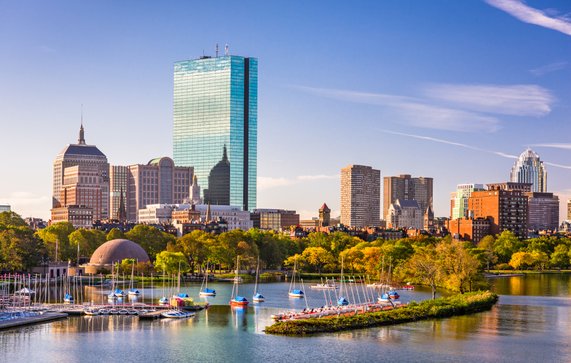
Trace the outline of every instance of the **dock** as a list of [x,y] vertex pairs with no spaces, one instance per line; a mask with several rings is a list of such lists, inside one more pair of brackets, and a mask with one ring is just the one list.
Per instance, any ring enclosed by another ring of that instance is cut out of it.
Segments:
[[67,318],[69,314],[63,313],[51,312],[47,312],[39,315],[33,316],[20,317],[13,319],[0,321],[0,330],[2,330],[24,326],[38,324]]

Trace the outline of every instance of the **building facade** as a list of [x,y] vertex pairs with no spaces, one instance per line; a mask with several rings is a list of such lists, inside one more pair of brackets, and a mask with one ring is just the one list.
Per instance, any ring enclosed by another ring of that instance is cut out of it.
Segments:
[[427,177],[411,177],[411,175],[405,174],[397,176],[384,177],[383,182],[383,215],[386,220],[387,215],[390,205],[398,200],[402,201],[409,200],[416,200],[423,213],[429,207],[433,210],[433,178]]
[[51,223],[65,222],[69,222],[76,228],[83,228],[88,229],[92,228],[94,220],[93,209],[89,207],[81,205],[68,205],[60,207],[52,208],[51,213]]
[[254,228],[258,228],[264,230],[270,230],[279,231],[290,227],[299,225],[300,221],[299,214],[292,210],[272,209],[256,209],[251,212],[250,216]]
[[139,164],[128,166],[127,211],[127,219],[130,221],[138,221],[138,211],[145,208],[149,205],[160,204],[174,204],[181,203],[189,199],[193,177],[193,168],[176,166],[171,158],[165,157],[150,160],[146,165]]
[[567,220],[571,221],[571,199],[567,201]]
[[406,200],[400,201],[398,198],[389,208],[387,217],[386,219],[388,228],[423,229],[424,225],[424,215],[418,204],[418,202],[414,200]]
[[373,227],[380,225],[380,171],[369,166],[355,165],[350,165],[341,169],[341,224],[352,227]]
[[559,226],[559,198],[551,193],[530,192],[525,194],[528,196],[528,229],[536,231],[544,231],[542,230],[556,231]]
[[326,227],[330,226],[331,220],[331,216],[330,218],[331,211],[329,207],[328,207],[326,203],[325,202],[319,210],[319,226],[322,227]]
[[490,220],[487,218],[459,218],[450,220],[448,229],[450,233],[454,238],[467,241],[471,241],[475,244],[477,243],[484,237],[491,234],[490,229]]
[[539,155],[529,148],[523,152],[516,161],[513,166],[510,175],[510,181],[520,183],[531,183],[531,192],[547,192],[547,172],[543,163],[540,159]]
[[3,212],[10,212],[11,210],[11,206],[7,204],[0,204],[0,213]]
[[[92,210],[93,219],[107,219],[109,215],[109,164],[105,155],[95,145],[86,145],[83,125],[81,125],[77,144],[70,144],[57,155],[53,167],[53,187],[52,208],[59,208],[71,205],[78,205],[89,206]],[[90,193],[97,189],[99,194],[97,202]],[[58,211],[57,219],[65,215]],[[85,204],[85,198],[92,201]],[[88,188],[92,190],[87,192]]]
[[483,191],[484,189],[483,184],[458,184],[456,192],[451,194],[451,212],[450,219],[458,219],[462,218],[467,217],[468,205],[468,199],[474,191]]
[[505,183],[487,184],[488,190],[482,191],[476,191],[472,193],[468,201],[469,214],[475,219],[482,218],[487,218],[490,222],[490,233],[495,235],[507,230],[511,231],[519,237],[526,238],[528,233],[528,198],[526,193],[530,191],[531,184],[527,183],[518,183],[509,182]]
[[[257,133],[258,59],[229,55],[219,57],[203,57],[199,59],[176,62],[174,66],[174,99],[173,156],[177,165],[193,167],[203,190],[204,203],[222,202],[248,210],[255,209],[257,200]],[[216,177],[209,178],[213,172]],[[213,180],[216,184],[210,185]]]
[[120,166],[114,165],[110,167],[110,219],[124,221],[128,218],[126,214],[128,207],[128,191],[129,169],[127,166]]

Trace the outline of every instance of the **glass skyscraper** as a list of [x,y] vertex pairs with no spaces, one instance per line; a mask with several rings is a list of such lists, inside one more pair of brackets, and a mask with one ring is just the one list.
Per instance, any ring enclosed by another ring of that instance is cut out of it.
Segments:
[[219,57],[202,57],[198,59],[175,62],[174,68],[174,102],[173,155],[176,166],[192,166],[202,188],[205,203],[240,206],[245,210],[256,209],[257,179],[257,97],[258,63],[256,58],[227,55]]

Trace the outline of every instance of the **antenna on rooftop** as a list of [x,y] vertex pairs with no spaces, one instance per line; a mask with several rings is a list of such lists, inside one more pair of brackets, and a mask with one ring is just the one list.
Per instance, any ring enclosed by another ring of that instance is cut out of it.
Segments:
[[219,47],[218,43],[216,43],[215,52],[215,56],[218,57],[219,55]]
[[225,56],[228,56],[229,54],[229,46],[226,42],[225,47]]

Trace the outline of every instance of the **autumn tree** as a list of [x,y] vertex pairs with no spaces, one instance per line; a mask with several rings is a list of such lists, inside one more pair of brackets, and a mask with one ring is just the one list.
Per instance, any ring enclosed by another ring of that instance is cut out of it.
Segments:
[[44,242],[47,252],[49,260],[54,261],[67,261],[73,259],[75,260],[77,254],[75,249],[70,245],[69,236],[75,229],[70,222],[58,222],[36,232],[36,235]]
[[421,283],[430,286],[432,299],[436,299],[436,289],[441,281],[441,266],[435,247],[428,245],[425,247],[418,247],[410,259],[403,265],[402,270],[406,276],[409,276],[417,280]]
[[188,272],[190,269],[186,258],[182,252],[174,252],[162,251],[156,255],[156,259],[154,264],[157,271],[163,271],[168,274],[183,273]]
[[131,230],[125,234],[125,237],[130,240],[139,244],[147,253],[150,259],[154,260],[157,254],[166,249],[168,242],[175,242],[175,237],[167,233],[161,231],[153,226],[138,224]]
[[303,251],[302,255],[303,259],[307,262],[308,265],[315,267],[320,275],[324,266],[328,264],[334,263],[334,259],[330,252],[328,252],[325,248],[321,247],[308,247]]

